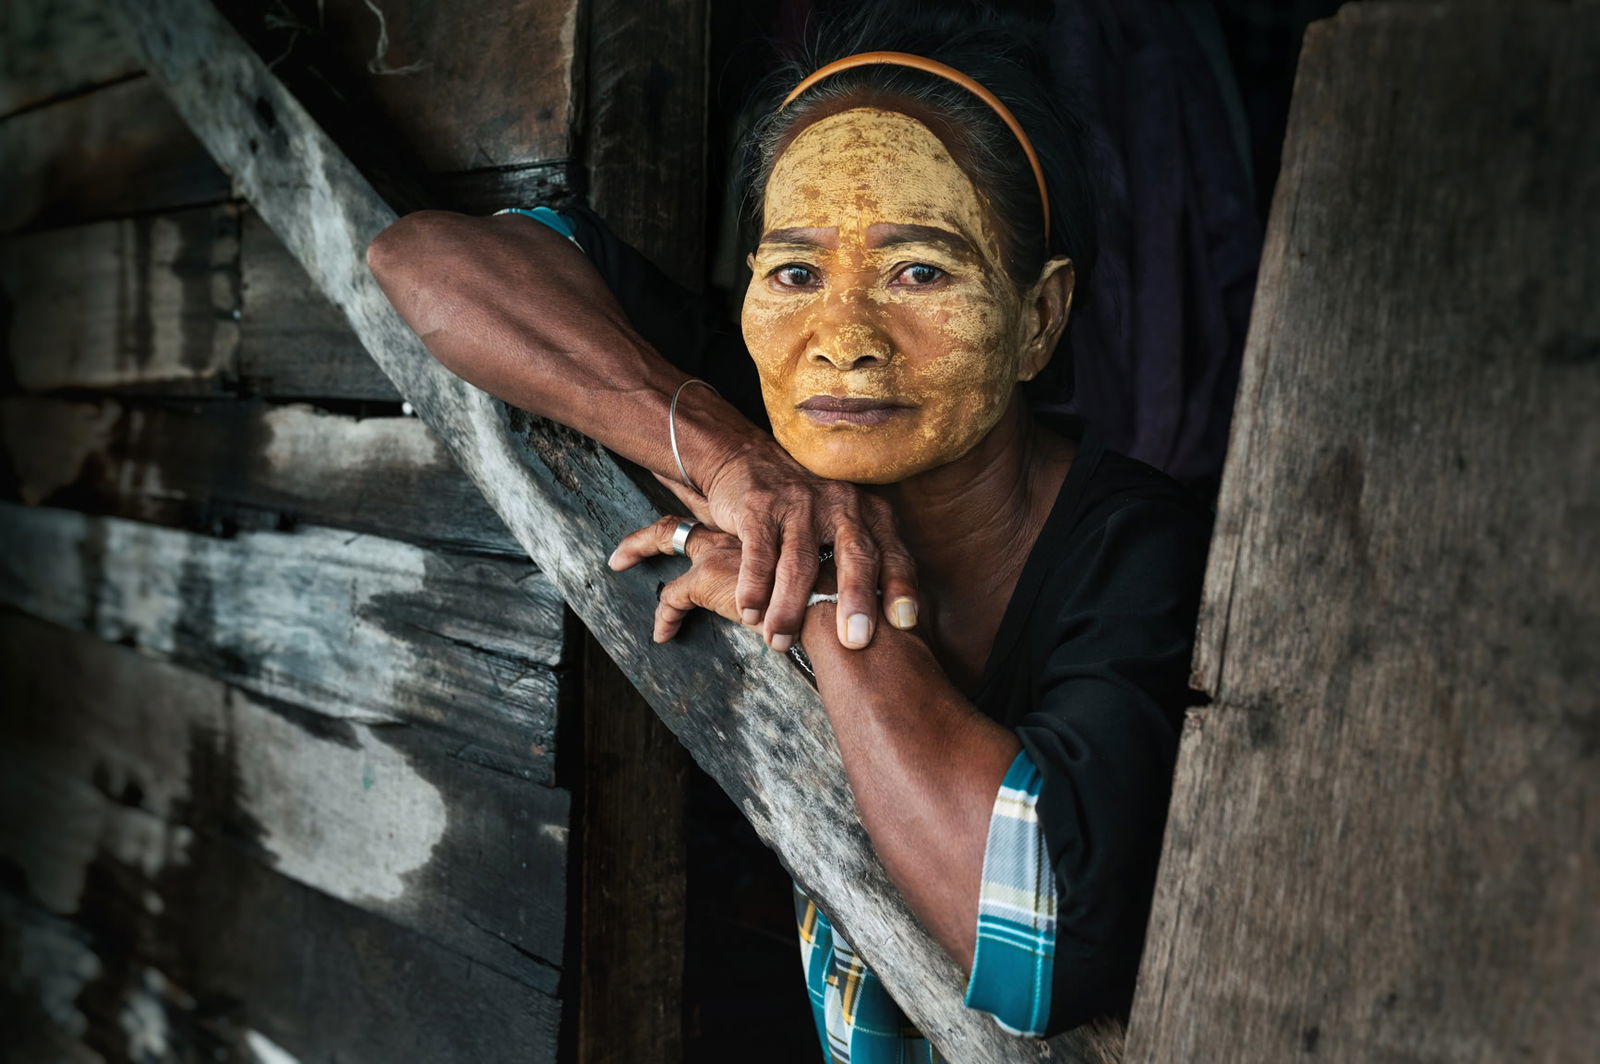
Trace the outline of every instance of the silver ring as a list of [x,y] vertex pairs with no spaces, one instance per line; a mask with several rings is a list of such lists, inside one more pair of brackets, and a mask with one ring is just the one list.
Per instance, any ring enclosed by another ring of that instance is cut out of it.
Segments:
[[672,553],[681,556],[687,556],[686,544],[691,531],[700,523],[696,520],[692,519],[680,520],[672,537],[671,543]]

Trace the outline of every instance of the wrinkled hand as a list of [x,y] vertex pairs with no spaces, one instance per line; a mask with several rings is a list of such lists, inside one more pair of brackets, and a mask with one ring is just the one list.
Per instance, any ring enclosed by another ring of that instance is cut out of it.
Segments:
[[894,627],[910,628],[916,625],[918,605],[915,566],[901,539],[888,503],[852,484],[820,478],[803,468],[770,438],[759,447],[749,447],[721,463],[702,496],[667,478],[659,478],[705,525],[735,535],[741,547],[732,619],[752,627],[759,625],[770,647],[785,652],[797,639],[804,621],[805,603],[817,579],[820,547],[832,545],[839,582],[838,637],[847,648],[861,648],[871,642],[879,610]]
[[[688,614],[695,608],[704,608],[736,622],[740,622],[740,613],[735,604],[735,590],[739,575],[742,550],[739,540],[731,534],[711,529],[702,524],[692,530],[684,544],[692,568],[662,587],[654,620],[653,638],[658,644],[675,638]],[[681,518],[669,515],[628,535],[619,544],[608,563],[613,570],[625,570],[650,557],[673,554],[672,539]]]

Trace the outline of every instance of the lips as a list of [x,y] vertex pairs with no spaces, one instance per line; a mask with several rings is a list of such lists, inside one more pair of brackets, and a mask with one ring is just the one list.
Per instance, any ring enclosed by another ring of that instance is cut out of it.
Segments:
[[867,426],[881,424],[910,411],[910,406],[894,399],[871,397],[845,397],[826,395],[815,395],[796,405],[812,422],[822,426],[835,425],[854,425]]

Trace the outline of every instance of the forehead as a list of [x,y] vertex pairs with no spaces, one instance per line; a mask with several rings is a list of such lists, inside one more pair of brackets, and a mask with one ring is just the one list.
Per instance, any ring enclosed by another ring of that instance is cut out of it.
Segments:
[[798,226],[841,226],[855,229],[882,221],[950,227],[974,239],[988,235],[980,196],[965,172],[957,165],[939,138],[924,123],[900,112],[862,106],[831,115],[805,128],[779,156],[766,187],[764,229]]

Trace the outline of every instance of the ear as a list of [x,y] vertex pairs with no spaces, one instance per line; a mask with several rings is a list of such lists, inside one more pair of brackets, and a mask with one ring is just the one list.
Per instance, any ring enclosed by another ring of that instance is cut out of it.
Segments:
[[1017,380],[1026,382],[1039,374],[1048,363],[1065,328],[1071,308],[1076,279],[1075,270],[1069,257],[1058,256],[1045,263],[1037,280],[1024,295],[1024,335]]

